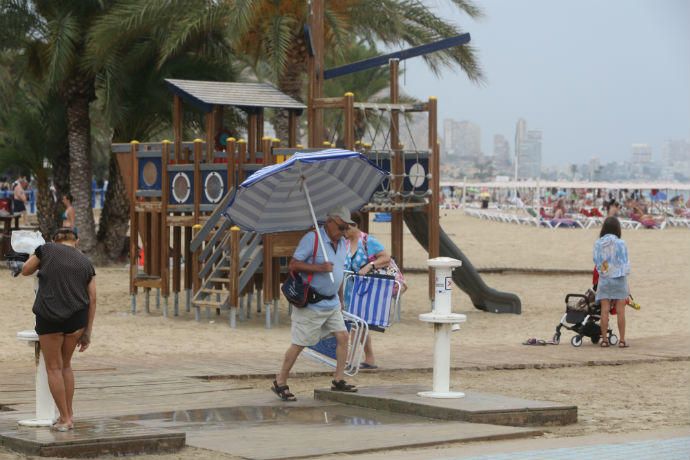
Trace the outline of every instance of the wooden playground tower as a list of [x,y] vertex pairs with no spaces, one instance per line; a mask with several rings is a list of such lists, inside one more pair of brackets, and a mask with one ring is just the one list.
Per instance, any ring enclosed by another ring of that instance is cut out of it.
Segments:
[[[368,212],[391,212],[391,254],[403,267],[403,212],[423,209],[428,215],[428,258],[439,257],[439,147],[437,139],[437,99],[432,97],[427,102],[414,104],[399,103],[398,69],[399,59],[390,58],[390,102],[383,105],[356,101],[353,93],[331,98],[322,97],[324,75],[323,2],[312,1],[311,35],[312,52],[309,58],[309,90],[307,107],[268,85],[177,80],[166,80],[173,94],[174,140],[150,143],[113,144],[130,197],[130,288],[132,312],[136,312],[138,289],[144,289],[146,310],[150,308],[150,291],[155,288],[157,306],[162,302],[164,316],[168,316],[169,298],[173,293],[173,315],[180,315],[180,302],[188,313],[193,307],[198,321],[203,307],[209,317],[212,311],[228,310],[230,326],[251,315],[254,299],[257,313],[265,310],[267,328],[277,323],[281,273],[304,231],[259,235],[236,228],[222,215],[235,189],[247,176],[261,167],[278,162],[301,149],[297,144],[298,116],[307,108],[309,150],[317,150],[331,143],[324,139],[323,110],[340,110],[343,121],[342,147],[360,152],[391,172],[388,200],[385,204],[371,203],[364,208],[363,230],[368,231]],[[355,111],[379,111],[383,109],[389,114],[390,148],[385,152],[375,151],[355,140]],[[424,113],[428,114],[428,145],[424,152],[404,150],[400,142],[400,117],[406,113]],[[286,109],[289,115],[287,147],[281,147],[280,140],[263,137],[264,108]],[[187,142],[182,140],[183,103],[191,104],[204,113],[205,138]],[[247,140],[224,137],[223,110],[227,105],[246,112]],[[418,185],[411,185],[408,163],[420,164],[425,172]],[[434,274],[429,272],[429,298],[434,299]],[[410,187],[419,193],[413,201],[404,198]]]

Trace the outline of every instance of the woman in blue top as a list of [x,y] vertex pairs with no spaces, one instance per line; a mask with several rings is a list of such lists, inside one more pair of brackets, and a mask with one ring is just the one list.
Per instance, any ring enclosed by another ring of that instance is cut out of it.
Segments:
[[601,347],[608,347],[608,326],[610,307],[615,306],[617,313],[619,334],[620,338],[619,347],[624,348],[628,347],[625,337],[625,306],[629,291],[627,277],[630,271],[628,252],[625,242],[621,238],[621,228],[620,223],[616,217],[607,217],[604,222],[599,237],[594,246],[593,259],[599,275],[599,279],[596,296],[596,300],[601,302]]
[[[376,268],[387,267],[392,258],[386,252],[382,244],[374,237],[363,232],[355,225],[350,225],[345,234],[348,250],[346,256],[345,269],[363,276],[367,274]],[[364,360],[359,366],[363,369],[376,369],[375,359],[371,342],[371,337],[368,335],[364,348],[365,355]],[[353,282],[353,278],[349,278],[344,288],[344,301],[346,309],[349,306]]]

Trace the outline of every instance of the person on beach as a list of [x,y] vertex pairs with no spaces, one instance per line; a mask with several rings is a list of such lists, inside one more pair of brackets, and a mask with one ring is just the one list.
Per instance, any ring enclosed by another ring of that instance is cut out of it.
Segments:
[[23,177],[15,181],[12,185],[13,197],[13,212],[21,214],[22,225],[28,226],[27,203],[26,188],[28,187],[28,183],[26,181]]
[[607,217],[617,217],[620,211],[621,206],[619,202],[615,199],[611,199],[610,201],[605,204],[605,208],[607,215]]
[[75,380],[71,365],[72,354],[78,345],[80,352],[86,351],[90,344],[96,308],[96,291],[95,272],[90,260],[76,248],[77,238],[73,230],[69,228],[61,228],[55,232],[52,243],[47,243],[38,247],[22,268],[22,275],[29,276],[38,271],[39,286],[33,308],[33,312],[36,316],[36,332],[39,337],[40,346],[45,358],[49,387],[60,415],[51,429],[57,431],[67,431],[73,429],[73,399],[75,388]]
[[595,300],[601,302],[601,347],[609,347],[608,332],[609,314],[611,307],[616,307],[619,338],[619,347],[625,348],[629,346],[625,338],[625,306],[629,291],[627,276],[630,271],[627,246],[621,238],[621,228],[619,220],[615,217],[606,217],[600,232],[600,237],[595,243],[593,253],[593,260],[599,277]]
[[[296,397],[290,391],[287,381],[289,373],[304,347],[315,345],[324,337],[332,333],[336,339],[336,367],[331,387],[332,391],[356,392],[357,388],[344,380],[344,370],[346,363],[349,336],[342,314],[342,286],[347,248],[344,233],[353,222],[349,210],[342,206],[328,212],[325,224],[303,236],[298,245],[289,264],[289,271],[299,273],[306,285],[309,273],[314,275],[309,286],[319,295],[320,300],[308,303],[304,308],[292,308],[291,343],[285,354],[281,369],[273,383],[271,389],[282,401],[296,401]],[[317,233],[325,248],[328,262],[324,256],[321,244],[315,240]]]
[[[359,275],[363,276],[375,271],[378,268],[386,267],[390,263],[391,259],[390,255],[386,252],[383,246],[374,236],[366,234],[359,229],[355,222],[346,230],[345,235],[348,241],[348,250],[345,265],[346,269]],[[364,348],[365,355],[364,360],[360,365],[360,369],[376,369],[375,358],[371,341],[371,336],[367,336]],[[345,307],[349,306],[352,288],[354,281],[350,277],[344,288]]]
[[65,209],[60,216],[63,228],[70,228],[74,229],[76,234],[75,219],[75,211],[72,205],[73,199],[72,195],[69,193],[62,195],[62,203]]

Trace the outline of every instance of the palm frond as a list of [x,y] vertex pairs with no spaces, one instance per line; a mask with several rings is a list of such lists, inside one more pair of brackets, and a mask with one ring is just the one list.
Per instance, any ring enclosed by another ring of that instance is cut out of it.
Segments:
[[47,23],[48,35],[46,45],[43,51],[45,54],[44,58],[47,63],[46,80],[49,87],[54,87],[63,81],[72,72],[74,64],[79,60],[76,51],[82,32],[78,19],[67,12],[65,15]]

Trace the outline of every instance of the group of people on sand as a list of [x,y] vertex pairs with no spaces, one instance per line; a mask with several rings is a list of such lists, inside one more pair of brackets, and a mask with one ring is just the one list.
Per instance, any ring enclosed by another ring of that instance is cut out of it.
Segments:
[[[344,379],[344,372],[348,347],[348,333],[341,311],[349,304],[350,286],[343,286],[345,271],[366,275],[391,263],[391,257],[375,237],[362,232],[346,207],[338,207],[328,213],[325,223],[314,231],[308,232],[300,241],[289,263],[289,271],[300,273],[305,281],[311,276],[310,286],[319,294],[319,300],[308,304],[303,308],[293,308],[291,319],[291,343],[285,354],[281,368],[274,381],[271,389],[282,401],[296,401],[287,384],[288,375],[304,347],[315,345],[325,336],[332,334],[336,337],[336,367],[331,386],[331,391],[356,392],[358,388]],[[363,369],[377,369],[370,336],[364,345],[364,360],[359,366]],[[316,240],[318,236],[324,243],[327,259]]]

